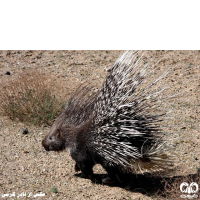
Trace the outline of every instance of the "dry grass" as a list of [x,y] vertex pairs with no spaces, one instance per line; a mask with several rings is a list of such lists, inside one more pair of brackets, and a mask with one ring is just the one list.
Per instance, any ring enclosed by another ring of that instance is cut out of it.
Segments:
[[56,118],[56,117],[60,112],[63,108],[65,103],[61,100],[56,97],[51,88],[52,85],[51,80],[47,78],[47,75],[36,70],[30,70],[19,74],[19,77],[9,79],[1,84],[0,93],[0,106],[1,114],[8,117],[13,120],[17,119],[22,122],[29,123],[36,125],[47,124],[51,124],[52,120]]

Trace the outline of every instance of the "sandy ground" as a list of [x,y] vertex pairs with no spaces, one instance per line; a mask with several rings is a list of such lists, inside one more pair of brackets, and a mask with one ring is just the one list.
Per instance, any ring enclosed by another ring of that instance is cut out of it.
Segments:
[[[66,152],[57,153],[53,152],[47,152],[41,147],[41,142],[45,135],[49,132],[49,127],[36,127],[8,119],[7,117],[0,116],[0,198],[5,199],[84,199],[151,199],[156,197],[147,190],[136,188],[114,186],[114,187],[98,184],[94,184],[89,180],[84,178],[81,173],[76,174],[74,170],[74,162]],[[178,175],[185,176],[189,174],[195,174],[200,166],[200,61],[200,51],[149,51],[147,54],[153,64],[162,58],[159,64],[160,69],[165,70],[173,67],[169,74],[164,80],[170,88],[170,92],[162,95],[175,94],[180,94],[176,97],[165,101],[164,107],[170,110],[171,120],[167,124],[173,136],[179,138],[172,141],[177,155],[177,159],[175,165],[177,168],[173,175]],[[107,74],[106,69],[110,68],[122,51],[0,51],[0,71],[1,83],[8,80],[29,69],[36,68],[44,72],[52,78],[55,84],[55,90],[59,87],[57,95],[67,100],[71,94],[79,84],[85,81],[100,88],[103,81]],[[95,173],[102,174],[107,173],[99,166],[95,166]],[[23,135],[20,130],[25,127],[29,128],[29,134]],[[33,198],[35,194],[45,193],[45,197],[41,197]],[[3,197],[3,193],[11,195],[15,192],[15,197]],[[17,195],[24,193],[24,197],[17,198]],[[5,75],[4,71],[10,71],[11,75]],[[57,188],[58,193],[55,193],[54,187]]]

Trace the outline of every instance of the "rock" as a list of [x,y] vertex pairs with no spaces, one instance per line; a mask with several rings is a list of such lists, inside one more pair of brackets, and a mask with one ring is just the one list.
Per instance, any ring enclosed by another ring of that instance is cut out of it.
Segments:
[[3,71],[4,75],[10,75],[12,74],[8,71],[4,71],[4,73]]
[[27,134],[29,133],[28,128],[22,128],[21,130],[22,134],[26,135]]

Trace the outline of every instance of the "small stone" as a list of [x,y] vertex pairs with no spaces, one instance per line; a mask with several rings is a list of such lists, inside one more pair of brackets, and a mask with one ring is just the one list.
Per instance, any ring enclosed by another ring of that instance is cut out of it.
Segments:
[[31,64],[36,62],[34,61],[30,61]]
[[21,130],[22,134],[26,135],[27,134],[29,133],[28,128],[22,128]]
[[4,71],[4,75],[10,75],[12,74],[8,71]]
[[7,53],[6,51],[6,56],[8,56],[12,53],[9,51]]
[[106,68],[105,70],[106,72],[110,72],[112,68]]

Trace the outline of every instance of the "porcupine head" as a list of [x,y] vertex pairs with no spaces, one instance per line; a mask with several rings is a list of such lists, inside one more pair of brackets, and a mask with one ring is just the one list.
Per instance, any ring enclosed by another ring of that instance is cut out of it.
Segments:
[[64,128],[63,124],[64,118],[64,114],[61,114],[54,122],[49,132],[45,137],[42,142],[42,144],[46,151],[52,151],[50,150],[57,151],[61,151],[65,149],[70,146],[70,145],[73,141],[74,135],[71,129],[66,127],[65,126],[65,131]]
[[[162,79],[163,75],[159,75],[156,79],[153,75],[157,74],[157,69],[148,71],[148,64],[141,64],[142,56],[137,52],[126,52],[119,58],[111,69],[99,92],[95,94],[91,94],[90,88],[86,87],[80,87],[71,98],[62,114],[56,119],[49,133],[42,142],[44,149],[58,151],[68,148],[75,151],[77,143],[77,138],[82,135],[81,145],[91,144],[87,147],[95,153],[93,160],[97,163],[99,162],[107,171],[111,171],[117,168],[125,172],[131,172],[135,173],[147,171],[151,172],[157,170],[167,168],[171,166],[171,161],[167,155],[167,147],[162,139],[162,131],[159,126],[160,121],[162,121],[163,114],[156,111],[162,109],[162,99],[156,100],[162,90],[152,90],[157,83]],[[92,141],[88,142],[87,132],[92,136]],[[94,160],[97,156],[99,160]]]
[[88,92],[91,88],[83,86],[84,87],[78,88],[72,97],[71,97],[66,106],[64,111],[62,112],[60,116],[56,118],[49,132],[45,137],[42,142],[43,147],[48,151],[61,151],[67,149],[70,151],[73,150],[71,149],[75,150],[77,141],[77,135],[80,134],[84,134],[83,138],[79,138],[83,141],[80,142],[87,142],[85,135],[84,132],[87,132],[89,127],[91,123],[90,122],[92,118],[92,112],[94,105],[94,101],[95,97],[94,94],[88,97]]

